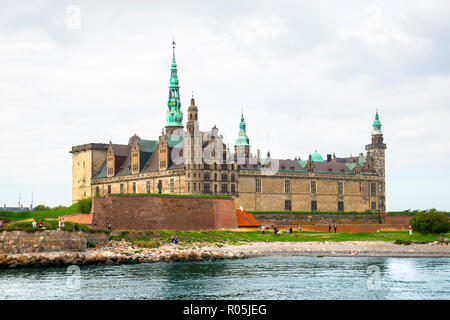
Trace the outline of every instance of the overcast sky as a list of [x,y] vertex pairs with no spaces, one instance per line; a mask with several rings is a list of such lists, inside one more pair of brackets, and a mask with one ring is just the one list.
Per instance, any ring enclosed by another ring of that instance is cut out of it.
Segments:
[[182,107],[185,115],[193,89],[199,111],[200,130],[208,130],[216,124],[226,143],[233,143],[237,135],[242,105],[253,153],[258,149],[276,158],[306,157],[316,150],[324,155],[335,152],[338,157],[359,154],[370,141],[371,127],[375,112],[378,108],[387,147],[386,154],[387,210],[436,208],[450,210],[450,16],[450,1],[442,1],[163,1],[2,1],[0,6],[0,205],[16,206],[21,193],[23,205],[29,205],[33,189],[35,205],[43,203],[47,205],[71,205],[71,146],[94,142],[126,143],[135,132],[144,139],[157,139],[165,122],[172,47],[170,42],[175,38]]

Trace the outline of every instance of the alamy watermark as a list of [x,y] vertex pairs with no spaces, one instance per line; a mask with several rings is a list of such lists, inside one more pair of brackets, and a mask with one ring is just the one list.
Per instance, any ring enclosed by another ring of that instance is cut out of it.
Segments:
[[370,265],[369,267],[368,265],[366,272],[369,276],[366,282],[367,288],[370,290],[380,290],[381,288],[381,271],[379,266],[375,265]]
[[81,9],[79,6],[75,5],[71,5],[67,7],[66,12],[67,15],[66,20],[66,27],[70,30],[77,30],[81,29]]

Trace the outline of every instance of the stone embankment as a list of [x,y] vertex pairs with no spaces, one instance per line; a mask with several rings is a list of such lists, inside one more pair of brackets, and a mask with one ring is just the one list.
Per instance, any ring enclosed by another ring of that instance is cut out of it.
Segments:
[[121,241],[110,241],[102,247],[98,249],[89,249],[84,252],[52,252],[40,253],[6,254],[0,255],[0,268],[25,267],[52,266],[83,265],[111,265],[130,264],[160,262],[183,261],[213,261],[227,259],[237,259],[247,257],[242,253],[224,252],[223,250],[212,248],[184,248],[177,245],[173,245],[163,246],[155,249],[143,248],[137,248],[123,240]]

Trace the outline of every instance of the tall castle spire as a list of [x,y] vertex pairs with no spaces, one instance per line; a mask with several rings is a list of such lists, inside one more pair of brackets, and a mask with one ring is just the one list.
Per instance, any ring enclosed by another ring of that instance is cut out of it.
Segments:
[[175,39],[172,43],[173,47],[173,57],[171,67],[171,73],[169,86],[168,109],[166,115],[166,133],[172,133],[176,129],[183,128],[182,122],[183,118],[183,115],[181,111],[181,106],[179,90],[179,83],[177,73],[177,66],[175,56]]
[[244,120],[243,112],[242,110],[241,117],[241,121],[240,121],[238,137],[236,138],[234,147],[235,149],[235,160],[239,163],[247,163],[250,153],[250,146],[249,139],[246,132],[246,124]]
[[243,112],[242,110],[240,123],[239,127],[239,131],[238,136],[235,141],[235,146],[250,146],[249,141],[249,139],[246,132],[246,125],[243,114]]

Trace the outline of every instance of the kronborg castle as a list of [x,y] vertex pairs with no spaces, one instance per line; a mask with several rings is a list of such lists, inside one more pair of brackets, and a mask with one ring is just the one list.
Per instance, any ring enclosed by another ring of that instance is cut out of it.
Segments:
[[262,158],[259,150],[252,155],[243,114],[241,116],[238,133],[232,150],[223,143],[223,139],[215,126],[208,132],[199,131],[199,111],[193,96],[187,109],[187,121],[184,129],[175,56],[175,44],[174,42],[165,127],[157,140],[148,140],[141,138],[135,134],[129,138],[128,144],[100,143],[91,143],[72,147],[73,165],[72,190],[73,203],[85,197],[115,193],[146,193],[216,195],[230,195],[234,197],[236,207],[242,206],[246,211],[385,211],[385,148],[378,112],[376,113],[371,136],[371,143],[365,146],[366,153],[351,157],[339,157],[329,154],[324,158],[317,151],[309,155],[308,159],[272,159],[269,151],[266,157]]

